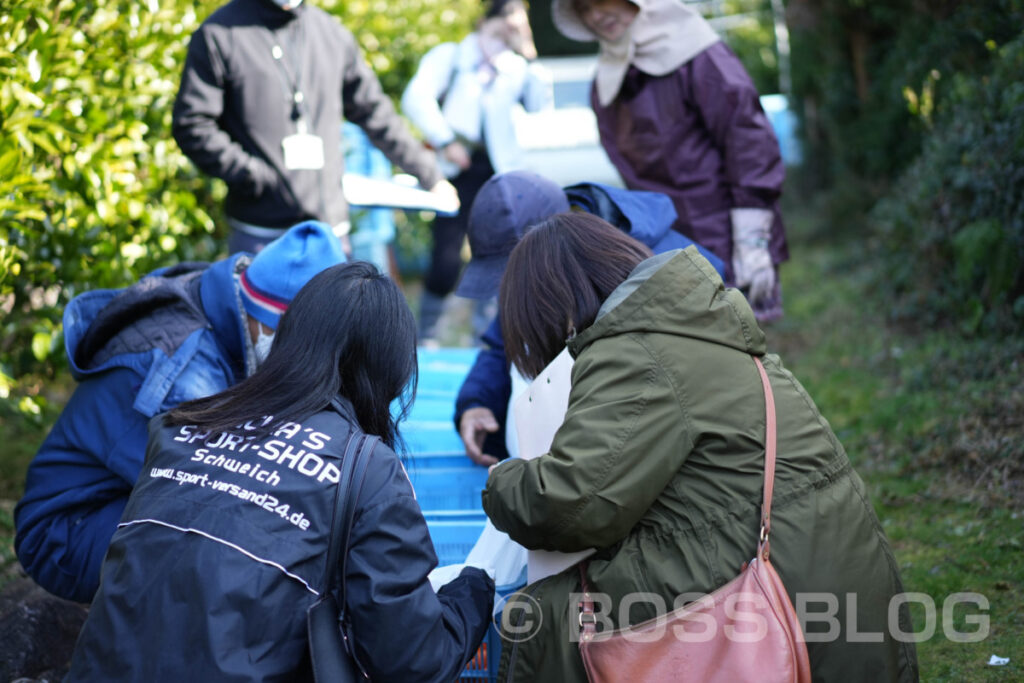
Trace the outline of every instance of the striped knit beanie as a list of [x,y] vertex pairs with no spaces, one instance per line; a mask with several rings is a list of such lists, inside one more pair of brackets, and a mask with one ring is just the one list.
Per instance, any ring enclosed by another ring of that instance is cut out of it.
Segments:
[[240,287],[243,305],[249,315],[275,330],[280,318],[295,295],[307,282],[324,269],[346,261],[340,241],[329,226],[317,221],[306,221],[291,228],[255,255],[251,263],[240,275]]

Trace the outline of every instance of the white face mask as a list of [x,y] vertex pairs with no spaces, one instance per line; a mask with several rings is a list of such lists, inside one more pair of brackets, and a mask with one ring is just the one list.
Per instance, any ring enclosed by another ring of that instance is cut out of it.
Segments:
[[261,324],[258,328],[257,339],[254,345],[254,352],[256,359],[256,365],[258,366],[262,364],[268,356],[271,349],[274,338],[274,334],[265,334]]

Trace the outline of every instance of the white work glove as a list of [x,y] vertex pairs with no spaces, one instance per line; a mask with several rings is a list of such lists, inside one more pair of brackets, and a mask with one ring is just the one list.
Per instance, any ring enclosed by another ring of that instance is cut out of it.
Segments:
[[453,185],[446,180],[441,180],[428,190],[438,198],[438,211],[453,215],[457,214],[460,209],[460,202],[457,191]]
[[737,288],[748,288],[748,299],[752,305],[772,295],[776,282],[776,275],[768,248],[771,227],[774,220],[774,214],[771,210],[754,208],[737,208],[730,211],[733,241],[732,264]]

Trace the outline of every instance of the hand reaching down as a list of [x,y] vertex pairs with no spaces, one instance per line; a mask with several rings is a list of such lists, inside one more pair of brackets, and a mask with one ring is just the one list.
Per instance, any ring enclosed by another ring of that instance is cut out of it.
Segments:
[[474,407],[465,411],[460,420],[459,431],[468,457],[477,464],[487,466],[496,464],[499,460],[493,456],[484,453],[482,449],[484,441],[488,433],[498,432],[499,425],[491,410],[485,407]]

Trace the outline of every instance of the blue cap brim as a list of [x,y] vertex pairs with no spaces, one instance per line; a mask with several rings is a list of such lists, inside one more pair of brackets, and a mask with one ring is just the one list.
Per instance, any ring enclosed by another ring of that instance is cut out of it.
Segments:
[[484,300],[492,298],[498,294],[501,280],[509,259],[509,254],[497,256],[485,257],[474,257],[466,267],[455,291],[456,295],[461,297]]

